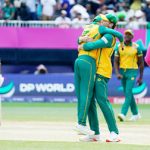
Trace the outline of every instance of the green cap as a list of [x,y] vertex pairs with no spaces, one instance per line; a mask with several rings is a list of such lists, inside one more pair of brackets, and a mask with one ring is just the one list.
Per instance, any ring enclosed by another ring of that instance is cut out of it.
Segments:
[[109,21],[107,17],[106,19],[106,16],[102,14],[97,15],[94,19],[93,22],[100,22],[101,20],[108,21]]
[[121,19],[119,20],[124,19],[126,18],[126,14],[123,12],[118,12],[117,15],[118,19]]
[[106,17],[111,23],[114,23],[114,28],[115,26],[116,25],[118,21],[117,17],[113,14],[107,14]]
[[94,22],[100,22],[102,19],[99,15],[95,17],[93,21]]

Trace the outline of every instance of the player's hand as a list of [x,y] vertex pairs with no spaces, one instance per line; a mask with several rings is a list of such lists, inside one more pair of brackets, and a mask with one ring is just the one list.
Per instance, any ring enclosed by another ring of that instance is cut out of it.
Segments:
[[78,51],[81,50],[85,49],[83,48],[83,44],[82,44],[78,46]]
[[87,37],[86,42],[92,42],[93,40],[93,38]]
[[86,40],[88,36],[80,36],[79,39],[80,42],[86,42]]
[[121,42],[120,45],[121,49],[124,50],[124,42]]
[[137,84],[140,85],[141,85],[143,81],[141,80],[143,79],[139,77],[137,80]]
[[93,41],[93,39],[87,36],[81,36],[80,38],[79,36],[79,41],[82,42],[89,42]]
[[123,76],[119,73],[116,75],[119,80],[123,78]]

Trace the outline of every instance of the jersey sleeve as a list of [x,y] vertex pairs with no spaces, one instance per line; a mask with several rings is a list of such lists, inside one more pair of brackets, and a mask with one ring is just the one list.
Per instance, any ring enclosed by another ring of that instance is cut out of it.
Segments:
[[100,48],[106,48],[106,47],[110,48],[112,46],[113,36],[110,34],[106,34],[98,40],[93,42],[89,42],[85,44],[83,44],[83,45],[84,50],[88,50],[86,51],[91,50],[92,50]]
[[119,32],[113,29],[108,28],[104,26],[99,26],[99,33],[102,34],[111,34],[119,39],[120,42],[123,42],[123,37],[122,33]]

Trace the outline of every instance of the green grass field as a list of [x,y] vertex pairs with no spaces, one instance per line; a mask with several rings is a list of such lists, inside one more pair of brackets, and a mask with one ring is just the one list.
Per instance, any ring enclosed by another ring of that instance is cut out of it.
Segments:
[[[76,121],[76,104],[72,103],[19,103],[2,103],[2,117],[4,122],[7,121],[18,121],[20,122],[27,121],[37,122],[35,121],[58,122],[71,122],[75,123]],[[92,143],[70,142],[57,142],[59,141],[54,142],[24,141],[9,141],[1,140],[0,143],[0,150],[67,150],[87,150],[85,149],[98,150],[100,149],[107,150],[148,150],[150,149],[150,145],[134,145],[126,144],[112,143],[110,144],[97,142],[99,143]],[[150,110],[150,105],[139,105],[139,108],[142,115],[142,119],[135,123],[137,124],[135,125],[150,125],[150,116],[149,118]],[[116,114],[118,114],[120,110],[120,105],[113,105],[115,113]],[[131,123],[132,122],[128,122],[120,123],[118,122],[119,125],[122,124],[130,125]],[[101,123],[105,123],[104,119],[103,117],[99,117]],[[100,111],[99,110],[100,116],[102,116]],[[129,114],[128,118],[130,116],[130,112]]]
[[0,150],[102,150],[100,149],[105,150],[149,150],[150,148],[150,146],[146,146],[132,145],[119,144],[101,143],[92,143],[70,142],[32,142],[22,141],[24,142],[18,141],[0,141]]
[[[14,121],[41,121],[60,122],[75,122],[76,120],[76,104],[74,103],[3,103],[2,106],[2,112],[3,120]],[[139,105],[139,110],[142,115],[142,119],[137,122],[139,124],[150,124],[150,116],[149,118],[150,110],[150,105]],[[113,105],[114,110],[116,115],[119,113],[121,105]],[[103,114],[102,116],[100,111],[100,118],[100,122],[104,122]],[[130,112],[129,110],[128,116],[131,116]]]

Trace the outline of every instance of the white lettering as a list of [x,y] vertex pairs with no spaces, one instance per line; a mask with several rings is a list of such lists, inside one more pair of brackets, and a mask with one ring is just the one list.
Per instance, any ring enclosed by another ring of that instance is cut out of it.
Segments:
[[45,84],[35,84],[36,90],[38,92],[46,92],[47,88]]
[[49,92],[47,93],[54,92],[63,92],[61,93],[68,92],[72,92],[76,89],[75,88],[73,83],[68,83],[65,85],[62,83],[52,83],[54,84],[50,83],[46,84],[47,83],[42,84],[44,83],[34,83],[36,84],[28,83],[21,83],[19,87],[21,93],[22,92],[30,92],[35,91],[39,93],[42,92],[40,93]]
[[22,92],[29,92],[34,91],[35,87],[34,84],[30,83],[26,84],[25,83],[21,83],[19,87],[21,93]]

